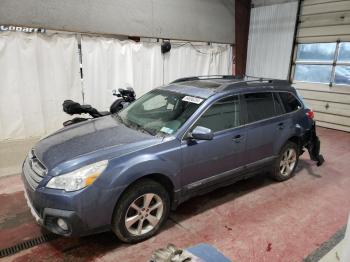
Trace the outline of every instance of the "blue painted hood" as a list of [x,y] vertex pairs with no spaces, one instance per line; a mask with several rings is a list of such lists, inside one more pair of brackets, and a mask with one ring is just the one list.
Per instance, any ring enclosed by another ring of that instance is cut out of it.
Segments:
[[63,128],[58,131],[39,141],[34,147],[34,151],[39,160],[49,169],[51,169],[66,161],[78,158],[80,156],[98,151],[102,154],[105,149],[115,148],[116,153],[119,155],[124,153],[123,147],[125,147],[125,153],[130,150],[130,146],[136,149],[157,143],[159,140],[152,136],[127,127],[112,116],[107,116],[87,121]]

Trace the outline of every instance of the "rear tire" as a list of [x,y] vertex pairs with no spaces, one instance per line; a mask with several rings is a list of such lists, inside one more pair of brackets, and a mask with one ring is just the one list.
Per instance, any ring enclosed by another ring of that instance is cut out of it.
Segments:
[[136,243],[148,239],[157,233],[168,217],[170,208],[170,198],[168,193],[162,185],[151,179],[142,179],[127,189],[122,195],[115,208],[112,220],[112,230],[121,241],[128,243]]
[[295,175],[295,169],[298,163],[299,158],[298,145],[290,141],[288,141],[283,147],[280,153],[278,158],[277,158],[273,169],[271,174],[272,178],[276,180],[277,181],[283,181],[287,180]]

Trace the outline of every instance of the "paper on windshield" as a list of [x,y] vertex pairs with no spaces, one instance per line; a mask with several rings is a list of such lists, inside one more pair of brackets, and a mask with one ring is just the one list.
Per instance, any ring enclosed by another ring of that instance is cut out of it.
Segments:
[[186,96],[181,100],[184,101],[192,103],[199,104],[203,101],[203,99],[195,97],[190,96]]

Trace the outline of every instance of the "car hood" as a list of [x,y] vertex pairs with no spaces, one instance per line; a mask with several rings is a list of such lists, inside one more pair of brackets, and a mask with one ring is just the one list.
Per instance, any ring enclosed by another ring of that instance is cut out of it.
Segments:
[[135,144],[132,149],[135,150],[141,147],[149,146],[160,141],[152,136],[129,128],[118,121],[112,116],[106,116],[76,124],[64,128],[39,141],[34,148],[34,152],[38,159],[44,164],[46,168],[51,169],[63,162],[77,158],[77,157],[105,149],[113,148],[121,154],[127,153],[121,148],[128,146],[130,152],[130,144]]

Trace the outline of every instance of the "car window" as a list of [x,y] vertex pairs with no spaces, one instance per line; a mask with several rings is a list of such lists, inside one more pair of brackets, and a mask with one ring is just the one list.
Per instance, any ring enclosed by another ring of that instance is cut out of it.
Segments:
[[168,102],[165,96],[159,95],[157,95],[144,102],[143,107],[144,110],[146,111],[165,108],[165,104],[166,106]]
[[274,103],[275,107],[276,115],[280,115],[285,113],[285,112],[281,99],[279,97],[278,93],[273,93]]
[[240,125],[240,109],[239,100],[238,96],[232,96],[227,98],[222,99],[214,103],[197,121],[193,128],[197,126],[202,126],[210,129],[214,132],[216,132],[236,127]]
[[198,108],[205,99],[188,96],[184,94],[177,93],[164,90],[153,90],[135,101],[122,111],[118,113],[119,120],[131,128],[147,131],[147,132],[155,135],[159,134],[164,135],[170,135],[176,132]]
[[285,110],[287,113],[295,111],[302,107],[300,103],[292,93],[286,92],[280,92],[279,95],[283,103]]
[[253,93],[245,94],[243,95],[246,103],[247,113],[247,119],[248,123],[250,123],[258,121],[264,119],[270,118],[276,115],[274,105],[273,97],[271,92],[265,92],[261,93]]

